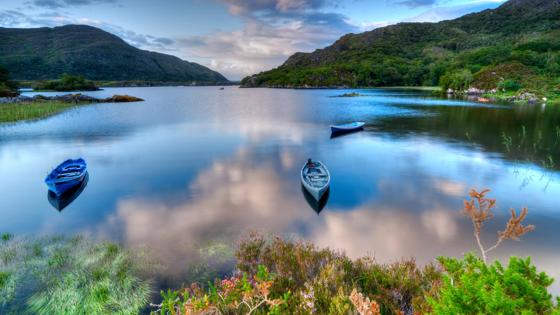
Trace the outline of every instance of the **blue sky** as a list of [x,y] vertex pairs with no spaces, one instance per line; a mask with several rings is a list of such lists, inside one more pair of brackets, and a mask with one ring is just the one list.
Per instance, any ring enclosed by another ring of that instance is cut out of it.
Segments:
[[186,60],[197,62],[220,72],[232,80],[278,66],[290,55],[299,51],[308,52],[328,45],[346,33],[358,33],[378,27],[405,21],[433,22],[457,17],[465,14],[499,6],[505,0],[348,0],[344,1],[322,0],[99,0],[0,0],[0,27],[28,27],[55,26],[67,24],[86,24],[102,28],[119,36],[136,47],[175,55]]

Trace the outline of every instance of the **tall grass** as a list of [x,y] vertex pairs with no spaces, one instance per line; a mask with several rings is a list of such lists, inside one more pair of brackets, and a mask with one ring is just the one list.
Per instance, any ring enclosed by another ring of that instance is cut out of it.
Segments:
[[45,101],[45,102],[14,103],[0,104],[0,123],[15,122],[24,120],[28,120],[44,118],[56,114],[60,112],[83,104],[56,102]]
[[114,244],[106,243],[93,244],[80,237],[69,238],[63,237],[51,237],[49,238],[31,239],[11,238],[0,241],[0,314],[137,314],[148,302],[150,291],[150,284],[135,275],[141,266],[136,256]]

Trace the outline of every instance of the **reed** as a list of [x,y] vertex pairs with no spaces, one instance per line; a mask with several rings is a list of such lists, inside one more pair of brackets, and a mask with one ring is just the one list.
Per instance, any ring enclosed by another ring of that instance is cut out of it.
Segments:
[[77,103],[49,102],[38,102],[20,103],[6,103],[0,104],[0,123],[7,123],[28,120],[39,119],[54,115],[68,109],[82,105],[86,103]]
[[0,243],[0,314],[138,314],[148,302],[150,291],[150,283],[136,276],[139,271],[139,258],[131,252],[111,243],[91,243],[80,237],[69,238],[56,236],[45,238],[25,238],[13,237]]

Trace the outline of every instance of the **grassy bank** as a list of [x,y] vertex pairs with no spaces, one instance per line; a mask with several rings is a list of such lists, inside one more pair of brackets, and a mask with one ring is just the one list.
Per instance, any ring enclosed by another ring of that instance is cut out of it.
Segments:
[[85,105],[91,103],[80,103],[54,102],[38,102],[20,103],[10,103],[0,104],[0,123],[6,123],[37,119],[45,118],[56,114],[68,109]]

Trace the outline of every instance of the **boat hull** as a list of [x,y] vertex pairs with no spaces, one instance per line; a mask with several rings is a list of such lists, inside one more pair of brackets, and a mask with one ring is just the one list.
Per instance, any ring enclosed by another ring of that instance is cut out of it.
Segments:
[[329,186],[326,186],[320,189],[316,189],[307,184],[304,180],[303,182],[303,185],[309,194],[317,201],[319,201],[323,196],[326,192],[328,190]]
[[82,183],[86,175],[85,174],[87,173],[83,173],[82,175],[74,179],[63,182],[49,182],[47,183],[48,189],[56,195],[59,196],[65,193],[74,188]]
[[340,125],[331,125],[330,127],[333,134],[349,133],[352,132],[363,130],[365,123],[361,122],[356,122],[356,123]]
[[58,195],[51,190],[49,190],[47,195],[50,204],[56,209],[60,212],[70,205],[73,201],[77,199],[84,190],[87,185],[89,179],[89,175],[86,171],[84,178],[80,183],[73,187],[67,190],[63,194]]

